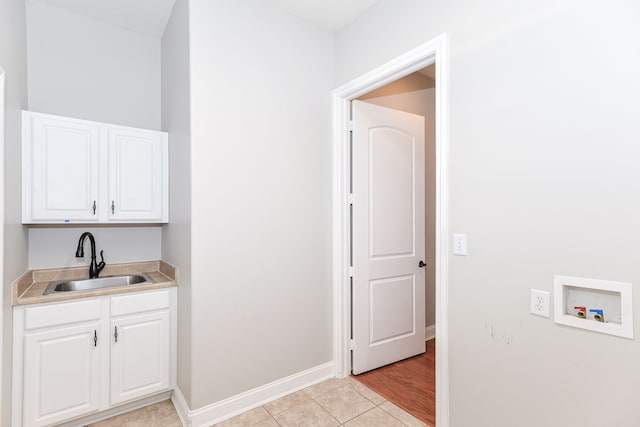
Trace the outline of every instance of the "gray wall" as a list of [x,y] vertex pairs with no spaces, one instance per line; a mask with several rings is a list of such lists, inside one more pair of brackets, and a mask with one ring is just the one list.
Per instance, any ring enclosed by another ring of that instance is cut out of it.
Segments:
[[157,260],[161,259],[161,250],[162,244],[160,228],[156,226],[140,227],[129,227],[62,226],[58,227],[36,227],[30,228],[28,237],[29,255],[28,267],[32,269],[86,266],[90,264],[89,243],[85,242],[86,251],[84,258],[76,258],[75,253],[80,235],[85,231],[91,232],[95,238],[97,254],[99,258],[99,251],[104,249],[104,260],[108,264]]
[[[29,110],[84,119],[158,130],[161,126],[160,101],[161,96],[160,75],[160,39],[144,35],[74,13],[34,0],[26,0],[29,103]],[[78,260],[73,256],[79,235],[84,231],[91,231],[95,234],[98,247],[104,250],[106,263],[129,262],[160,259],[161,253],[161,226],[99,228],[89,225],[85,227],[41,227],[29,229],[29,267],[42,268],[88,265],[88,258]]]
[[333,37],[259,0],[234,1],[191,0],[190,5],[191,100],[192,274],[191,316],[192,326],[192,383],[191,408],[195,409],[330,361],[332,357],[331,276],[331,91],[333,87]]
[[0,185],[4,185],[4,209],[3,242],[4,249],[2,282],[2,361],[1,408],[0,425],[10,425],[11,391],[11,355],[12,351],[11,340],[12,333],[11,310],[11,282],[27,268],[27,239],[21,223],[21,109],[26,106],[27,98],[25,7],[23,0],[3,0],[0,4],[0,64],[6,72],[6,108],[4,162],[4,173],[0,181]]
[[161,125],[160,102],[160,40],[74,13],[34,0],[26,0],[27,12],[29,110],[129,126],[159,130]]
[[[429,89],[411,90],[413,86],[421,87],[424,85],[406,85],[401,92],[393,89],[393,94],[372,98],[367,97],[365,101],[374,104],[423,116],[425,120],[425,243],[426,247],[425,290],[425,326],[430,327],[435,326],[435,232],[436,228],[435,217],[436,212],[435,205],[436,196],[435,151],[435,91],[432,80]],[[431,80],[423,76],[425,80]]]
[[192,378],[191,360],[192,356],[191,331],[192,306],[191,301],[191,235],[192,231],[191,216],[191,155],[190,118],[189,13],[187,0],[177,0],[162,39],[162,116],[163,130],[169,131],[170,191],[170,223],[162,227],[162,259],[179,267],[178,308],[178,385],[188,404],[192,408],[191,388]]
[[[450,34],[450,232],[468,233],[469,256],[450,257],[449,314],[451,426],[637,426],[640,415],[636,389],[640,381],[640,342],[556,325],[551,320],[528,314],[529,289],[552,290],[553,273],[630,282],[637,288],[640,282],[636,236],[640,235],[640,174],[637,164],[640,157],[640,120],[640,86],[636,83],[640,65],[640,6],[634,1],[616,0],[608,2],[543,0],[539,2],[383,0],[337,36],[338,83],[344,83],[442,33]],[[640,324],[640,292],[634,292],[634,324]]]

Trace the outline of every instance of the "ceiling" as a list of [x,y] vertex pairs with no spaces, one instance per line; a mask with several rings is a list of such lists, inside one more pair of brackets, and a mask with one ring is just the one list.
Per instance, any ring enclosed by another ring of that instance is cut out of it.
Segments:
[[271,3],[293,15],[310,22],[324,29],[334,31],[339,29],[351,23],[360,15],[380,0],[267,0]]
[[423,75],[433,80],[435,80],[436,76],[435,75],[435,64],[433,64],[429,66],[417,71],[418,73]]
[[[175,0],[37,0],[44,3],[67,10],[127,29],[155,37],[161,37],[172,10]],[[372,6],[380,0],[266,0],[275,6],[291,14],[329,31],[335,31],[354,21],[359,15]]]
[[44,3],[64,9],[130,30],[156,37],[161,37],[172,10],[175,0],[37,0]]

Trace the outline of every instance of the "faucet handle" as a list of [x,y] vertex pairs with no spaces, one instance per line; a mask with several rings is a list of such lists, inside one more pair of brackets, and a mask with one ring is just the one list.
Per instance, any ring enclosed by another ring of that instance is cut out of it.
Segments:
[[99,264],[98,262],[97,269],[98,274],[103,268],[104,268],[106,264],[105,265],[104,259],[103,250],[101,250],[100,253],[101,260]]

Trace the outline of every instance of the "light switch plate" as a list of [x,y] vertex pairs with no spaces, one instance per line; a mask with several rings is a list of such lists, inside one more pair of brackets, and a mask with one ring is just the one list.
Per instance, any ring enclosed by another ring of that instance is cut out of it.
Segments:
[[467,234],[453,234],[453,255],[467,256]]

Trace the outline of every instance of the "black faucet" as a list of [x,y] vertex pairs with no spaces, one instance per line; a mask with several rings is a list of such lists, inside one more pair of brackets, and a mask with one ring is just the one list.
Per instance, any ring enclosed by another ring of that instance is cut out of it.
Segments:
[[85,237],[89,237],[91,248],[91,261],[89,269],[89,278],[98,278],[100,272],[105,266],[105,264],[102,249],[100,252],[101,258],[101,262],[99,263],[96,262],[96,255],[95,240],[93,235],[89,232],[84,232],[80,237],[78,244],[77,250],[75,256],[78,257],[84,257],[84,243]]

